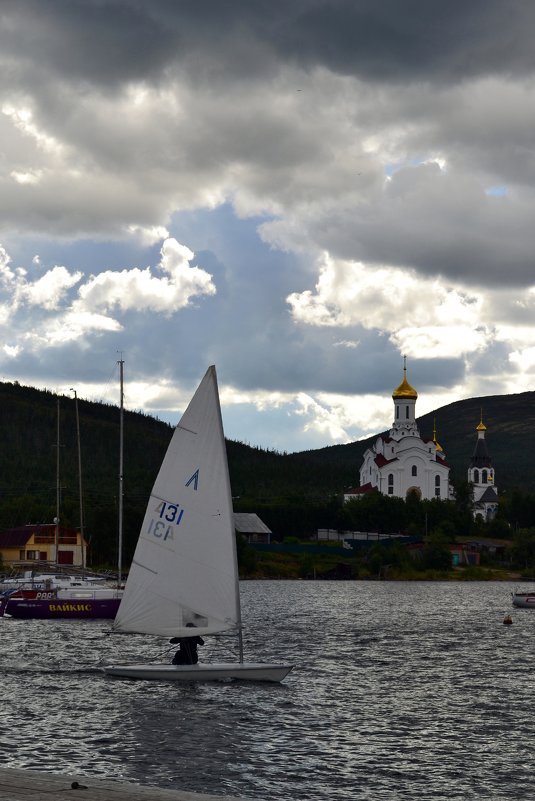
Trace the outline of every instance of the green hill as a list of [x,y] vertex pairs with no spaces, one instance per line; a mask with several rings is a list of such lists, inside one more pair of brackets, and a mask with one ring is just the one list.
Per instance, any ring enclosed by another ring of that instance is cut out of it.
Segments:
[[[267,506],[279,508],[279,517],[290,522],[292,515],[305,517],[309,508],[322,506],[325,518],[317,525],[329,527],[329,507],[346,487],[357,485],[363,451],[374,441],[374,437],[362,441],[292,454],[282,454],[232,441],[227,442],[232,489],[236,511],[261,511]],[[0,383],[0,528],[38,522],[51,522],[56,513],[56,476],[57,398],[53,393],[11,383]],[[435,420],[439,439],[454,477],[463,481],[475,443],[481,408],[487,429],[487,440],[499,490],[535,492],[535,473],[529,468],[535,420],[535,392],[470,399],[452,403],[418,419],[421,435],[431,437]],[[114,560],[119,484],[119,411],[116,406],[78,400],[80,424],[85,529],[92,540],[92,563]],[[124,411],[124,510],[125,558],[131,556],[147,498],[172,433],[170,425],[141,413]],[[79,525],[78,461],[75,404],[73,397],[60,397],[60,447],[61,521],[66,525]]]

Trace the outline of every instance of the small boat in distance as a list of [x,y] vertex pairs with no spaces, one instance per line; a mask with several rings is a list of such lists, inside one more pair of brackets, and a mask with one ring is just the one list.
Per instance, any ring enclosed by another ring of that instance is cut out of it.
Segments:
[[238,634],[239,658],[233,662],[185,664],[108,664],[99,666],[107,675],[125,678],[179,681],[207,681],[225,679],[280,682],[292,670],[292,665],[243,662],[239,582],[231,492],[215,367],[210,366],[175,430],[152,491],[126,583],[122,601],[111,631],[151,634],[168,638],[202,637],[225,632]]
[[520,591],[516,590],[511,594],[512,598],[512,603],[513,607],[520,608],[531,608],[535,609],[535,591]]

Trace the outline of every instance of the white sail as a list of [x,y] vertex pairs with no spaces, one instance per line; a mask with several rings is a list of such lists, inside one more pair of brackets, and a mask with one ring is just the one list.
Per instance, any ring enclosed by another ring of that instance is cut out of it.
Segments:
[[240,615],[235,536],[230,486],[215,367],[210,366],[175,430],[152,491],[120,607],[113,626],[114,630],[158,634],[168,637],[190,635],[192,631],[188,624],[196,626],[195,633],[200,635],[240,628]]

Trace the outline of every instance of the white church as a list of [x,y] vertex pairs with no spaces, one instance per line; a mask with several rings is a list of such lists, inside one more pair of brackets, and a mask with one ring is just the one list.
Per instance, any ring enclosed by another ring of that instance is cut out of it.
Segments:
[[387,436],[379,436],[372,447],[366,450],[360,472],[360,486],[344,493],[344,502],[360,497],[372,491],[378,491],[385,495],[404,499],[413,492],[419,499],[453,499],[453,490],[449,481],[450,468],[446,461],[444,451],[437,441],[435,429],[432,439],[423,439],[420,435],[416,421],[415,407],[418,393],[408,382],[405,362],[403,373],[403,381],[392,393],[394,404],[394,421]]
[[[394,420],[388,436],[379,436],[372,447],[365,451],[360,472],[360,486],[344,493],[344,502],[362,497],[373,490],[393,497],[406,498],[411,492],[421,499],[453,500],[454,492],[449,480],[450,469],[443,450],[437,440],[435,427],[432,439],[422,439],[417,426],[415,410],[418,393],[407,381],[406,361],[403,370],[403,381],[392,393],[394,404]],[[475,517],[479,516],[490,521],[496,514],[498,507],[498,493],[494,482],[495,476],[485,439],[486,427],[481,413],[480,424],[476,427],[477,439],[466,477],[473,487],[473,512]]]

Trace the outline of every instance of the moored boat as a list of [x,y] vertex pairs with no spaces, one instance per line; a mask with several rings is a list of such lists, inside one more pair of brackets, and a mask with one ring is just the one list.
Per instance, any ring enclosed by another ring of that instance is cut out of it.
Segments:
[[7,594],[4,600],[0,605],[0,612],[7,616],[26,619],[89,618],[113,619],[118,611],[123,591],[116,588],[92,585],[85,587],[65,589],[45,590],[16,590]]
[[[119,363],[121,369],[120,452],[119,553],[118,575],[115,581],[107,581],[105,577],[85,572],[85,554],[82,559],[82,573],[71,575],[60,573],[49,573],[35,574],[28,570],[23,576],[16,576],[0,582],[0,616],[30,619],[87,618],[114,619],[118,611],[124,591],[121,572],[122,526],[122,500],[123,492],[122,469],[123,433],[123,364],[122,359]],[[80,440],[77,410],[78,448],[80,488],[80,521],[83,521]],[[59,523],[59,460],[57,466],[57,497],[56,528]],[[59,399],[58,402],[58,429],[57,450],[59,455]],[[58,547],[56,543],[56,559],[58,555]]]
[[511,594],[512,598],[512,605],[517,608],[535,608],[535,591],[531,591],[523,592],[516,590]]
[[25,576],[13,578],[4,582],[2,595],[0,601],[0,614],[20,618],[104,618],[113,619],[118,610],[123,590],[105,581],[100,576],[53,574],[44,573],[35,575],[26,572]]

